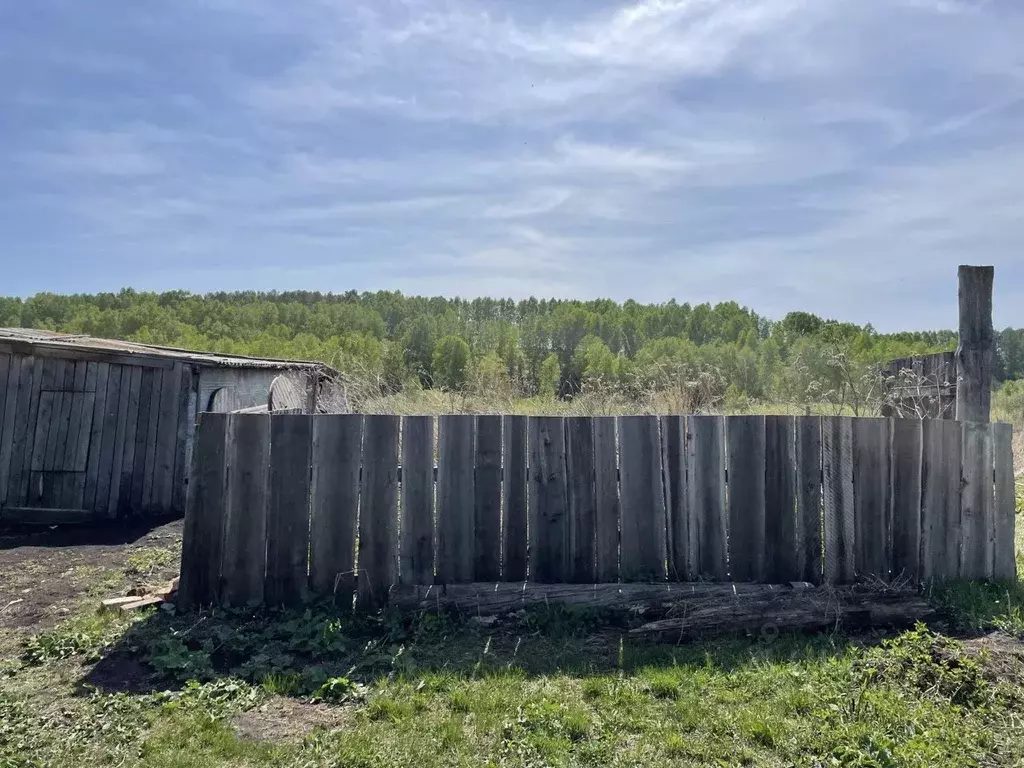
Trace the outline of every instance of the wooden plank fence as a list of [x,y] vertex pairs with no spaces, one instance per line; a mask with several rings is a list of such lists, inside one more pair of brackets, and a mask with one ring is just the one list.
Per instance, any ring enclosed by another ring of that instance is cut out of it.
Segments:
[[551,584],[804,581],[814,583],[1014,577],[1011,429],[1008,425],[841,417],[690,416],[562,417],[203,414],[193,452],[185,529],[180,596],[183,607],[202,605],[291,604],[332,596],[340,606],[374,609],[386,604],[395,588],[533,582]]

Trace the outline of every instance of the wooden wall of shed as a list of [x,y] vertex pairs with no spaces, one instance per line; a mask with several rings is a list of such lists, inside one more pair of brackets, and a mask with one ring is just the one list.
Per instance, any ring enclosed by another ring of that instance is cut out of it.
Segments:
[[63,357],[58,350],[34,350],[28,353],[0,348],[0,518],[40,522],[58,522],[82,519],[184,514],[189,450],[195,423],[195,376],[191,366],[172,360],[147,359],[142,365],[127,361],[123,355],[87,354]]

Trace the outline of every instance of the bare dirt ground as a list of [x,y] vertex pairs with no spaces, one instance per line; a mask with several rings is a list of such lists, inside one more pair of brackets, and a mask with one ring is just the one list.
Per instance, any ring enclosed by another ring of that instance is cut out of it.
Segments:
[[131,589],[167,581],[177,574],[180,560],[182,522],[175,521],[159,525],[112,523],[99,527],[32,528],[0,529],[0,637],[35,633],[51,628],[87,602],[98,604],[103,598],[127,594]]

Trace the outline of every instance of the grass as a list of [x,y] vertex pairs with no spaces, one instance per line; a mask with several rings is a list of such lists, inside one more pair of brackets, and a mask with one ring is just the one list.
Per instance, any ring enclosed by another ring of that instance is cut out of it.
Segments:
[[[883,641],[837,635],[780,635],[771,642],[738,637],[678,646],[639,646],[593,613],[552,608],[532,611],[491,628],[450,615],[343,617],[323,606],[301,612],[215,612],[185,618],[157,612],[133,619],[113,612],[80,615],[54,630],[25,640],[0,671],[0,766],[67,765],[226,766],[387,766],[822,765],[864,766],[1013,764],[1024,759],[1024,740],[1012,711],[1021,704],[1021,681],[992,674],[984,654],[922,627]],[[949,587],[934,598],[960,626],[999,627],[1011,607],[996,587]],[[290,701],[286,732],[252,739],[271,726],[275,709]],[[334,717],[335,728],[307,716]]]

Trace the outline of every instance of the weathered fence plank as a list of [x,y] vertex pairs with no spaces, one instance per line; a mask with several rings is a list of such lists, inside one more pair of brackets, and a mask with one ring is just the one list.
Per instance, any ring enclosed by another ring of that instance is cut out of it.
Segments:
[[8,495],[8,487],[11,476],[12,450],[15,437],[15,425],[18,419],[17,409],[19,401],[19,389],[23,368],[22,358],[9,355],[3,355],[3,364],[0,368],[0,383],[6,373],[6,388],[1,390],[4,394],[0,402],[2,430],[0,434],[0,505],[6,504]]
[[765,510],[766,580],[775,583],[797,580],[801,577],[797,549],[795,419],[791,416],[767,416],[765,422],[766,439],[765,462]]
[[439,417],[438,454],[437,509],[438,526],[437,571],[440,583],[468,583],[473,581],[474,543],[474,507],[473,448],[474,417],[465,415],[446,415]]
[[526,416],[504,416],[504,420],[503,519],[503,552],[502,577],[504,581],[525,581],[527,573],[527,555],[528,533],[527,529],[528,509],[527,491],[528,483],[527,458],[528,454],[528,425]]
[[116,484],[116,493],[111,493],[111,502],[114,506],[112,514],[119,515],[126,514],[131,506],[133,468],[135,463],[137,431],[140,419],[139,414],[142,395],[142,368],[126,366],[124,370],[129,380],[126,387],[127,393],[125,400],[126,410],[123,427],[119,425],[119,437],[117,441],[118,452],[116,474],[112,482]]
[[143,479],[143,491],[141,499],[140,509],[147,512],[151,510],[154,504],[154,491],[160,442],[159,430],[160,412],[163,396],[164,379],[162,375],[163,370],[154,370],[149,416],[149,421],[145,459],[145,467]]
[[921,562],[922,578],[927,581],[952,579],[957,576],[959,564],[960,520],[962,465],[962,422],[942,420],[926,420],[922,422],[923,434],[922,489],[922,525]]
[[355,414],[317,416],[313,421],[312,453],[311,457],[312,473],[310,539],[310,589],[318,596],[333,596],[335,605],[351,610],[355,584],[355,549],[359,502],[360,470],[362,450],[362,416]]
[[853,423],[854,469],[854,511],[856,523],[856,571],[859,576],[873,576],[888,580],[891,574],[891,552],[889,542],[892,508],[890,419],[878,418],[856,418]]
[[531,581],[550,583],[567,581],[571,576],[571,566],[567,496],[564,419],[557,417],[536,417],[530,419],[530,469],[529,504],[530,558],[529,577]]
[[43,391],[40,396],[38,416],[35,429],[34,449],[32,455],[30,466],[31,471],[36,473],[45,470],[47,458],[47,446],[50,441],[49,435],[53,421],[53,414],[56,403],[54,391]]
[[397,516],[399,417],[390,415],[366,415],[364,419],[363,460],[363,479],[360,508],[357,594],[357,602],[361,607],[373,609],[385,605],[391,587],[397,582],[398,568]]
[[194,418],[197,395],[192,389],[194,377],[191,366],[181,365],[180,370],[179,399],[177,409],[177,442],[175,450],[171,507],[172,511],[177,512],[184,509],[186,488],[186,476],[191,458],[192,440],[194,433]]
[[474,560],[473,564],[474,580],[482,582],[501,580],[501,491],[502,427],[500,415],[482,415],[477,417],[474,489]]
[[992,317],[994,267],[988,266],[971,266],[961,265],[958,269],[959,327],[958,344],[956,352],[957,376],[956,419],[965,422],[988,423],[990,419],[990,410],[995,340]]
[[131,485],[131,503],[128,511],[135,515],[143,512],[146,506],[146,491],[151,492],[152,477],[151,472],[152,465],[155,461],[155,434],[158,416],[159,389],[161,382],[156,370],[152,368],[144,368],[142,374],[139,407]]
[[685,581],[690,571],[689,552],[689,522],[686,459],[686,421],[684,416],[666,416],[661,418],[662,447],[665,478],[666,518],[666,543],[668,559],[668,576],[670,580]]
[[267,564],[265,580],[265,602],[269,605],[297,605],[308,597],[307,577],[310,515],[310,477],[312,438],[312,417],[307,415],[282,415],[271,418],[270,481],[267,520]]
[[690,559],[694,576],[722,580],[728,577],[727,556],[727,542],[724,428],[724,418],[716,416],[692,416],[687,419],[688,433],[687,446],[690,523]]
[[182,381],[181,364],[176,364],[173,368],[163,370],[160,374],[163,380],[161,386],[156,437],[155,466],[153,472],[152,491],[150,502],[152,506],[164,512],[170,511],[172,507],[175,459],[179,430],[178,420]]
[[625,416],[619,418],[621,480],[621,546],[620,577],[622,581],[665,580],[666,546],[665,536],[666,530],[665,503],[662,482],[661,449],[658,418],[651,416]]
[[31,454],[33,449],[32,442],[36,412],[38,405],[38,391],[43,363],[42,359],[29,356],[21,359],[17,405],[17,414],[11,451],[10,477],[7,486],[6,504],[17,505],[25,502],[30,469]]
[[994,521],[993,528],[993,577],[998,580],[1011,582],[1016,579],[1015,547],[1014,543],[1015,503],[1014,471],[1012,445],[1012,428],[1010,424],[998,423],[992,425],[993,433],[994,473]]
[[177,604],[183,610],[218,602],[223,544],[227,470],[226,452],[228,420],[226,414],[203,413],[203,417],[196,433],[195,461],[191,470],[186,513],[183,531],[181,570]]
[[989,424],[964,423],[963,428],[961,512],[961,528],[960,579],[989,579],[993,577],[994,559],[993,541],[994,525],[993,507],[994,503],[993,464],[991,429]]
[[430,416],[408,416],[403,419],[402,434],[402,468],[401,487],[402,509],[400,558],[400,582],[407,585],[418,584],[432,584],[434,580],[434,537],[433,533],[434,499],[434,418]]
[[822,435],[821,418],[816,416],[796,417],[796,478],[797,510],[797,561],[800,580],[814,584],[822,583],[823,573],[822,496]]
[[[101,424],[99,438],[90,450],[95,454],[95,477],[92,470],[93,454],[89,456],[89,477],[95,480],[95,487],[86,482],[85,504],[86,508],[110,514],[109,506],[111,497],[111,473],[114,462],[114,443],[118,428],[118,414],[121,404],[121,366],[109,365],[106,375],[106,390],[103,396],[103,409],[100,415]],[[181,508],[187,507],[187,501]]]
[[893,517],[892,522],[892,575],[897,578],[909,578],[916,581],[920,575],[921,513],[922,421],[915,419],[896,419],[893,423],[892,448]]
[[595,417],[594,422],[595,509],[596,577],[597,582],[614,582],[618,580],[619,566],[619,527],[620,507],[618,473],[618,459],[616,437],[616,419],[612,417]]
[[222,603],[236,607],[262,603],[264,599],[264,582],[266,567],[267,526],[271,420],[269,415],[230,414],[228,420],[227,457],[228,467],[227,496],[221,586]]
[[733,581],[766,581],[766,494],[765,490],[766,468],[766,424],[764,416],[733,416],[726,419],[727,435],[730,575]]
[[853,434],[852,419],[848,417],[822,417],[823,490],[823,527],[825,539],[825,580],[831,583],[847,583],[853,581],[855,574],[855,531],[853,473]]
[[596,576],[596,510],[593,429],[594,419],[586,417],[574,417],[565,419],[566,434],[568,492],[568,507],[570,519],[570,553],[572,564],[571,581],[578,583],[594,583]]

